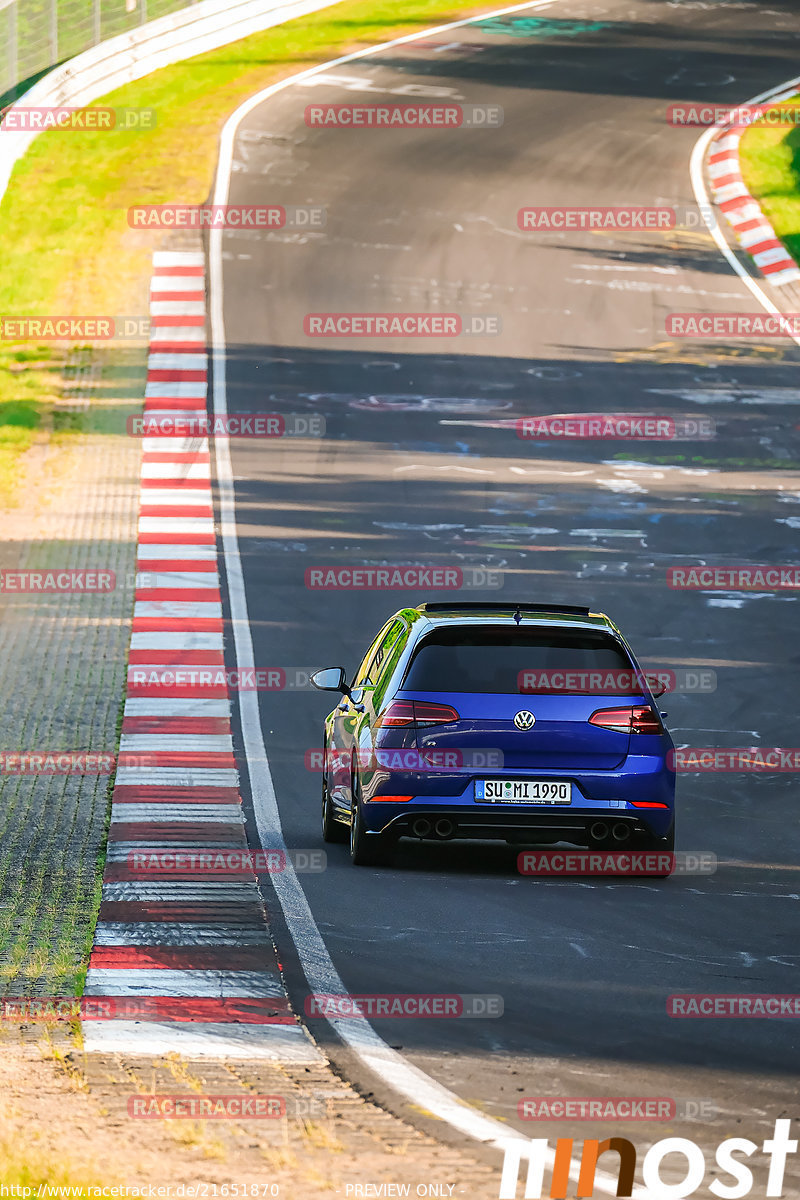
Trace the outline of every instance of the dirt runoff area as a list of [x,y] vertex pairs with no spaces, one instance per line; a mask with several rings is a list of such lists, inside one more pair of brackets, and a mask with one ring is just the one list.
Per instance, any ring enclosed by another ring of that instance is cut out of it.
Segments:
[[[327,1065],[289,1067],[261,1062],[186,1060],[175,1054],[159,1060],[83,1053],[66,1031],[0,1030],[0,1183],[3,1195],[21,1198],[139,1196],[150,1197],[281,1197],[285,1200],[311,1200],[318,1197],[443,1197],[497,1200],[500,1172],[443,1145],[383,1111],[342,1081]],[[199,1103],[211,1098],[223,1118],[193,1119]],[[240,1118],[232,1113],[256,1107],[270,1115]],[[166,1119],[153,1114],[181,1108],[186,1115]],[[255,1106],[257,1097],[271,1098]]]

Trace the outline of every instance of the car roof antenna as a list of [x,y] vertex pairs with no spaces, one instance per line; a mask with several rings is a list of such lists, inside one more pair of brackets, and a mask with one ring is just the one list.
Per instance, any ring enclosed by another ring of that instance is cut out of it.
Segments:
[[522,614],[519,605],[518,605],[514,613],[513,618],[519,627],[522,620]]

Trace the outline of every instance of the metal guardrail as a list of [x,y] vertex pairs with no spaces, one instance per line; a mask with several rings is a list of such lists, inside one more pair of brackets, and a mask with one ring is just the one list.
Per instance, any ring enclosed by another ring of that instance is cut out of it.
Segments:
[[0,96],[5,104],[10,103],[47,70],[109,38],[122,34],[156,18],[190,7],[198,0],[0,0]]

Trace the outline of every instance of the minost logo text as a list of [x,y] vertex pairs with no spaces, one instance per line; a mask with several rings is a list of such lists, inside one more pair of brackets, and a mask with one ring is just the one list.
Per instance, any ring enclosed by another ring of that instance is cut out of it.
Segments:
[[[587,1198],[595,1196],[597,1171],[600,1159],[611,1150],[615,1156],[613,1161],[617,1176],[617,1197],[633,1196],[639,1158],[638,1149],[629,1139],[615,1136],[602,1140],[586,1139],[583,1143],[577,1189],[571,1179],[574,1145],[572,1138],[558,1138],[554,1154],[547,1139],[536,1138],[528,1141],[518,1138],[503,1140],[504,1161],[499,1189],[499,1200],[517,1200],[521,1163],[526,1162],[524,1193],[525,1200],[539,1200],[544,1194],[544,1174],[549,1165],[553,1176],[547,1195],[553,1200],[565,1200],[569,1194]],[[707,1172],[706,1151],[688,1138],[667,1137],[650,1146],[644,1155],[641,1167],[642,1182],[646,1193],[661,1200],[685,1200],[696,1193],[704,1183]],[[749,1139],[734,1136],[719,1143],[714,1153],[714,1179],[709,1189],[727,1200],[738,1200],[752,1194],[754,1173],[742,1159],[750,1159],[759,1147]],[[765,1140],[761,1148],[769,1161],[766,1188],[760,1195],[782,1197],[787,1156],[797,1153],[798,1141],[790,1137],[790,1119],[776,1119],[772,1138]],[[677,1181],[663,1179],[662,1167],[669,1156],[671,1172],[677,1170],[684,1176]],[[718,1178],[720,1171],[726,1178]]]

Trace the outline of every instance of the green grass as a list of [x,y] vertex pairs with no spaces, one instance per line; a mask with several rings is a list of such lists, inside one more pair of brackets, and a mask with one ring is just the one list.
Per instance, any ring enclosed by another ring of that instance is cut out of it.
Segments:
[[[210,195],[221,127],[230,113],[250,94],[274,81],[359,46],[381,42],[404,33],[486,9],[486,4],[441,0],[346,0],[339,4],[160,71],[113,92],[96,104],[156,108],[156,125],[152,130],[95,132],[51,131],[40,135],[17,166],[0,208],[4,261],[0,282],[0,313],[11,315],[146,314],[150,257],[160,235],[127,227],[128,206],[144,203],[200,203]],[[38,428],[46,428],[67,356],[59,347],[0,342],[0,507],[13,492],[20,453],[30,447]],[[71,431],[81,432],[80,420]]]
[[21,455],[31,448],[39,432],[48,424],[52,405],[58,394],[60,378],[60,353],[51,347],[32,347],[0,348],[0,507],[9,507],[18,497]]
[[[740,158],[742,174],[747,188],[758,201],[776,233],[795,259],[800,259],[800,126],[766,126],[754,125],[747,130],[740,141]],[[796,106],[799,96],[786,103]]]
[[[26,1192],[17,1191],[17,1195],[35,1196],[40,1187],[60,1188],[74,1200],[99,1196],[103,1187],[111,1187],[113,1180],[95,1178],[85,1170],[73,1168],[72,1164],[48,1149],[40,1131],[16,1119],[4,1120],[0,1140],[0,1185],[9,1189],[13,1186],[19,1189],[26,1188]],[[18,1086],[25,1081],[17,1080]]]

